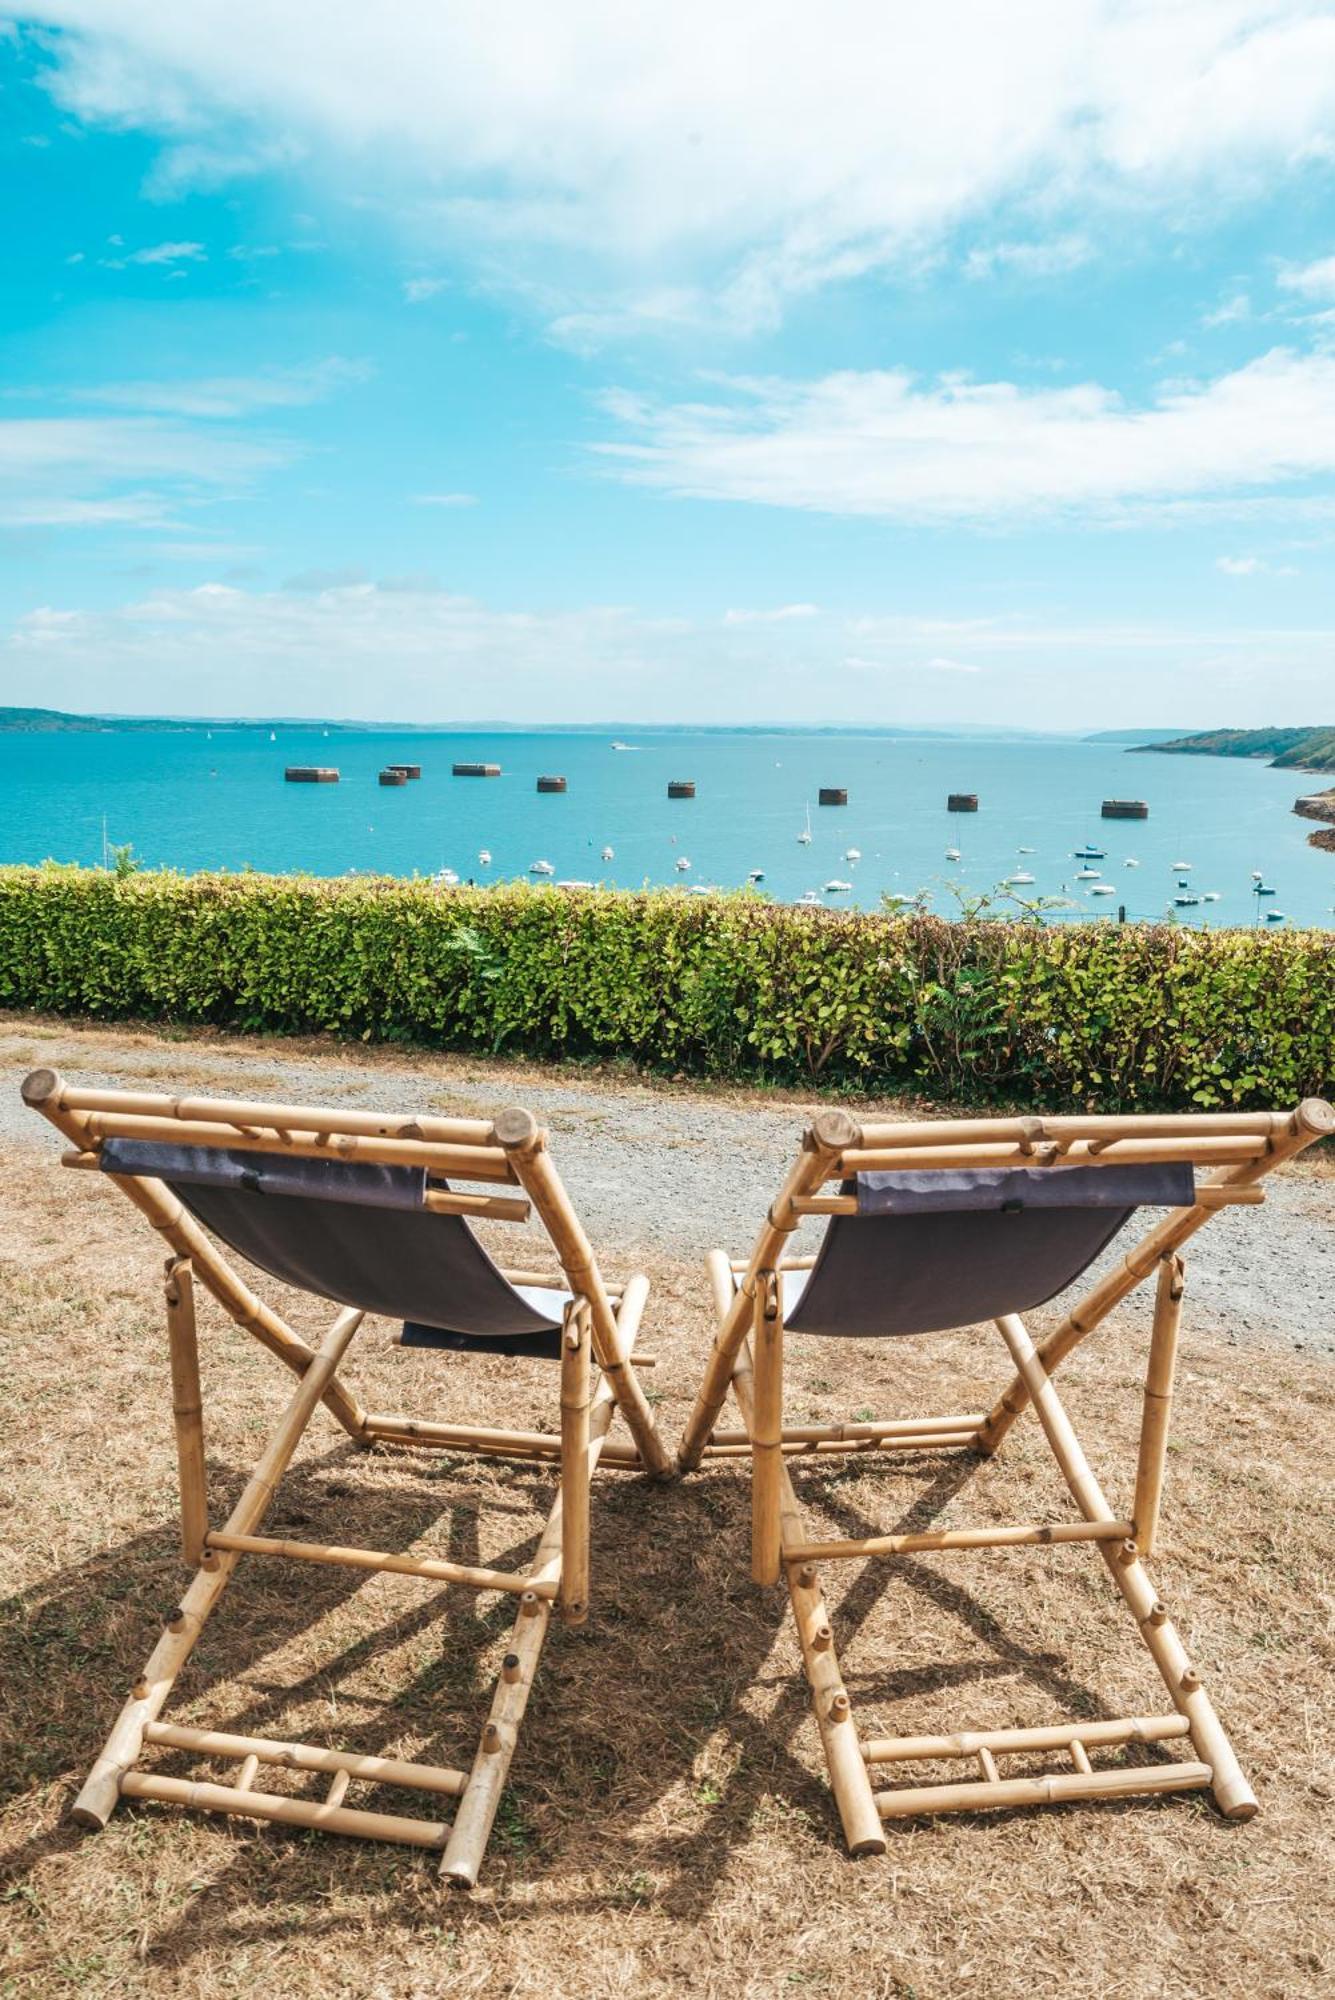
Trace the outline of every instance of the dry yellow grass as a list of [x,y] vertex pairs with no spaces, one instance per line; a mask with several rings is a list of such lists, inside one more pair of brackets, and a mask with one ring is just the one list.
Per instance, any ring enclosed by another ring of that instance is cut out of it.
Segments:
[[[42,1130],[0,1165],[0,1390],[4,1443],[0,1676],[0,1994],[548,1995],[911,1996],[1317,1994],[1329,1979],[1330,1449],[1335,1382],[1328,1365],[1277,1351],[1229,1347],[1189,1327],[1157,1576],[1262,1800],[1260,1819],[1232,1827],[1193,1797],[894,1826],[884,1860],[845,1859],[783,1598],[750,1586],[745,1470],[722,1466],[666,1489],[607,1471],[594,1492],[594,1616],[577,1634],[553,1628],[480,1891],[465,1898],[440,1888],[430,1856],[124,1805],[97,1838],[68,1826],[67,1805],[181,1584],[157,1239],[97,1176],[62,1173]],[[895,1732],[1162,1708],[1162,1689],[1094,1552],[1069,1548],[832,1567],[826,1577],[847,1679],[865,1731]],[[410,1581],[244,1562],[183,1681],[172,1713],[225,1726],[467,1763],[509,1615],[496,1601]],[[551,1488],[535,1471],[359,1453],[321,1413],[271,1515],[276,1532],[442,1552],[466,1560],[516,1560],[536,1534]],[[1059,1485],[1032,1417],[1023,1420],[1000,1460],[837,1461],[795,1473],[812,1522],[835,1533],[1059,1511]],[[790,1413],[815,1419],[983,1403],[1008,1370],[998,1341],[978,1335],[870,1348],[793,1342]],[[469,1419],[555,1423],[555,1382],[544,1367],[390,1351],[373,1326],[353,1345],[351,1371],[380,1404]],[[291,1380],[204,1301],[207,1439],[214,1510],[235,1495]],[[1114,1496],[1130,1484],[1145,1306],[1121,1314],[1063,1372],[1071,1407]],[[660,1260],[641,1344],[661,1357],[650,1381],[669,1440],[683,1423],[710,1335],[703,1271]],[[165,1070],[200,1088],[208,1063],[164,1047]],[[305,1330],[319,1315],[288,1301]]]

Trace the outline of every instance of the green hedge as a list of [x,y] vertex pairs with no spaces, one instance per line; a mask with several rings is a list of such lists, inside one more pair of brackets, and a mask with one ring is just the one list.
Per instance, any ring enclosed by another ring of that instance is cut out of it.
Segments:
[[54,866],[0,868],[0,1005],[108,1018],[138,1017],[284,1033],[323,1031],[370,1040],[592,1059],[619,1056],[656,1069],[749,1080],[820,1081],[828,1087],[920,1092],[937,1099],[1137,1108],[1286,1103],[1331,1089],[1335,1074],[1335,934],[970,921],[772,906],[750,897],[695,898],[680,892],[556,892],[524,886],[442,890],[427,882],[99,872]]

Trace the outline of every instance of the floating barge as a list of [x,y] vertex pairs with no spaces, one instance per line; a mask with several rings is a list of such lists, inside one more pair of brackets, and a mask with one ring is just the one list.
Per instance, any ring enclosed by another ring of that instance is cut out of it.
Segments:
[[569,787],[565,775],[538,775],[536,782],[536,791],[541,794],[564,794]]
[[284,774],[285,781],[291,783],[338,783],[340,778],[340,770],[336,767],[291,766],[285,767]]
[[405,786],[408,781],[407,772],[401,767],[385,767],[379,772],[378,781],[381,786]]
[[409,763],[392,763],[385,767],[389,770],[399,772],[408,780],[419,780],[421,776],[421,765]]
[[669,799],[693,799],[696,794],[696,785],[694,781],[669,781],[667,788],[667,795]]
[[1106,820],[1146,820],[1150,817],[1148,802],[1135,800],[1104,799],[1101,808],[1101,817]]
[[976,813],[979,809],[979,799],[977,794],[960,792],[947,794],[947,811],[954,813]]
[[489,778],[501,776],[501,768],[500,764],[465,762],[455,762],[452,766],[452,775],[458,777],[472,777]]
[[848,802],[848,793],[846,788],[836,787],[820,787],[818,793],[818,805],[823,806],[845,806]]

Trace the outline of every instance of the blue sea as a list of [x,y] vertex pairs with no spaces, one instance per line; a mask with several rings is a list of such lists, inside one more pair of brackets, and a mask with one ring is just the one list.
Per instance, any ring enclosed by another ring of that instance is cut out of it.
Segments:
[[[144,865],[172,868],[435,875],[448,868],[464,880],[528,879],[535,860],[551,864],[552,879],[733,888],[761,869],[764,892],[779,900],[875,907],[883,894],[924,895],[944,915],[1020,871],[1035,877],[1015,894],[1062,900],[1051,921],[1118,915],[1237,926],[1260,923],[1272,911],[1290,925],[1331,925],[1335,912],[1335,857],[1306,844],[1312,824],[1291,815],[1294,797],[1329,782],[1250,761],[1128,753],[1119,745],[1068,739],[763,732],[403,732],[282,726],[254,728],[0,735],[0,860],[101,862],[106,846],[129,844]],[[1145,823],[1101,821],[1104,797],[1143,797],[1152,809]],[[338,785],[286,784],[287,764],[336,764]],[[397,789],[378,786],[377,771],[394,760],[422,764],[422,778]],[[498,778],[452,778],[454,760],[498,762]],[[977,814],[948,814],[949,791],[978,793]],[[564,775],[566,794],[538,795],[538,774]],[[819,806],[821,786],[847,788],[846,807]],[[695,799],[668,801],[671,779],[693,780]],[[1209,893],[1219,900],[1177,907],[1177,895]],[[1104,859],[1075,859],[1086,844],[1107,850]],[[1255,871],[1275,894],[1255,896]]]

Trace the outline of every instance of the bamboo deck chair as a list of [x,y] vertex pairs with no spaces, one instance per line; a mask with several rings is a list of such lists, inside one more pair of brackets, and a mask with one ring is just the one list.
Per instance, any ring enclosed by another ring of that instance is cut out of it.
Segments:
[[[1263,1202],[1265,1175],[1335,1128],[1333,1108],[1314,1098],[1287,1114],[1029,1118],[856,1125],[840,1111],[817,1117],[745,1264],[713,1251],[708,1264],[721,1328],[678,1453],[684,1472],[713,1457],[752,1459],[752,1576],[764,1586],[786,1577],[819,1730],[847,1841],[854,1855],[885,1851],[884,1819],[1208,1787],[1227,1818],[1248,1819],[1257,1805],[1193,1664],[1145,1570],[1158,1530],[1184,1275],[1181,1247],[1223,1207]],[[830,1560],[1081,1542],[1098,1548],[1166,1685],[1173,1712],[1164,1715],[860,1741],[827,1618],[817,1565]],[[805,1531],[787,1464],[791,1456],[865,1450],[993,1453],[1031,1402],[1081,1518],[818,1542]],[[832,1426],[785,1427],[782,1414],[785,1335],[910,1336],[993,1321],[1017,1372],[991,1411]],[[1134,1491],[1130,1509],[1119,1517],[1106,1500],[1051,1378],[1059,1365],[1141,1281],[1158,1272]],[[1019,1315],[1065,1292],[1142,1206],[1170,1211],[1035,1347]],[[972,1761],[979,1775],[964,1782],[876,1787],[877,1774],[922,1760]],[[1094,1768],[1091,1750],[1189,1739],[1193,1760]],[[804,1215],[829,1217],[818,1256],[784,1256],[785,1242]],[[1064,1753],[1068,1768],[1049,1776],[1003,1776],[997,1758]],[[746,1429],[715,1428],[731,1385]]]
[[[101,1829],[122,1795],[443,1851],[442,1876],[470,1888],[477,1880],[554,1604],[571,1625],[589,1612],[589,1477],[599,1462],[661,1476],[671,1470],[631,1356],[649,1285],[641,1275],[610,1292],[530,1113],[507,1109],[493,1121],[396,1115],[71,1087],[46,1068],[27,1076],[22,1096],[72,1143],[64,1164],[106,1172],[167,1241],[166,1326],[180,1479],[182,1556],[196,1570],[72,1808],[78,1823]],[[513,1631],[471,1771],[173,1725],[160,1719],[175,1682],[242,1555],[406,1574],[519,1599]],[[281,1476],[320,1402],[357,1443],[514,1459],[556,1467],[559,1491],[528,1570],[513,1573],[385,1552],[268,1538],[259,1532]],[[559,1363],[560,1432],[486,1429],[366,1412],[340,1376],[342,1360],[367,1313],[402,1320],[405,1345],[523,1355]],[[289,1404],[225,1525],[209,1526],[193,1281],[300,1379]],[[342,1307],[314,1351],[226,1262],[213,1236],[271,1275]],[[544,1226],[563,1276],[499,1269],[471,1232],[469,1217],[524,1221],[533,1209]],[[349,1783],[406,1787],[458,1801],[451,1825],[345,1805]],[[194,1782],[139,1767],[155,1745],[237,1765],[233,1784]],[[268,1793],[256,1781],[265,1764],[324,1775],[323,1799]],[[624,1414],[632,1443],[606,1443],[615,1410]],[[456,1181],[482,1183],[483,1192],[460,1191]]]

